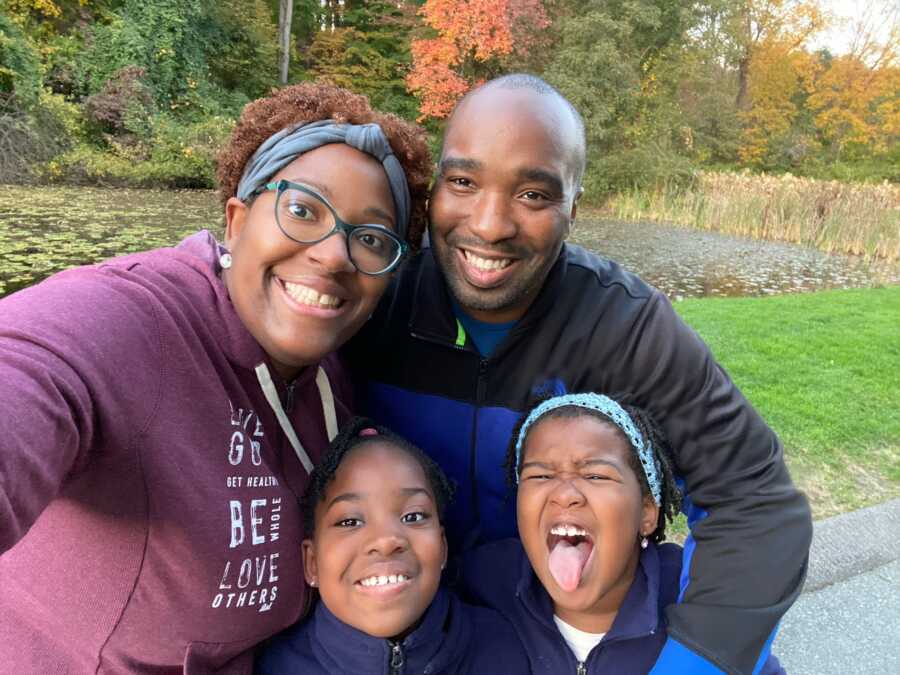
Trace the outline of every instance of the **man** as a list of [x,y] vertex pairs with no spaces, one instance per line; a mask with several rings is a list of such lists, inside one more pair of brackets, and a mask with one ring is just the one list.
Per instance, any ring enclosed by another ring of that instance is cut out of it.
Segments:
[[666,609],[670,636],[653,672],[753,672],[765,659],[778,622],[801,589],[811,535],[810,513],[805,498],[795,489],[786,470],[779,441],[712,358],[704,343],[679,319],[663,295],[617,265],[564,242],[575,217],[585,159],[584,127],[577,112],[556,90],[532,75],[510,75],[490,82],[461,100],[448,124],[430,204],[430,250],[423,251],[402,270],[350,354],[356,367],[367,379],[367,409],[373,416],[429,451],[458,484],[457,502],[447,530],[456,548],[515,534],[515,504],[504,481],[503,459],[513,424],[536,394],[594,390],[645,407],[660,421],[675,451],[674,463],[686,491],[685,506],[693,532],[686,543],[680,602]]

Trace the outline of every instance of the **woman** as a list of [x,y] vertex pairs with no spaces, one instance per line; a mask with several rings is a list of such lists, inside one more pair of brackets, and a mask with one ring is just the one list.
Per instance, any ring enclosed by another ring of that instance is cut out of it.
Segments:
[[0,301],[0,554],[0,661],[8,672],[247,672],[251,664],[250,647],[297,620],[305,594],[299,549],[303,524],[297,503],[312,466],[346,414],[347,384],[332,354],[369,317],[409,244],[419,244],[430,163],[422,132],[395,117],[373,113],[364,97],[323,85],[297,85],[247,105],[220,160],[218,177],[227,220],[223,245],[203,231],[176,246],[64,272]]

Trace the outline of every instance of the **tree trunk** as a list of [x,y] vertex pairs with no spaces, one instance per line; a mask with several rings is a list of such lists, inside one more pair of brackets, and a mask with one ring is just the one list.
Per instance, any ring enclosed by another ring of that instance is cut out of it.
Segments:
[[749,83],[749,74],[750,60],[749,55],[745,55],[740,60],[738,66],[738,88],[736,100],[736,106],[739,111],[746,111],[750,109]]
[[741,35],[742,51],[738,66],[738,90],[736,100],[736,106],[739,111],[749,110],[751,106],[749,91],[750,65],[753,43],[752,26],[749,6],[744,5],[741,10],[740,27]]
[[293,0],[280,0],[279,15],[279,42],[280,62],[279,66],[280,84],[285,86],[288,82],[288,72],[290,59],[291,43],[291,28],[293,5]]

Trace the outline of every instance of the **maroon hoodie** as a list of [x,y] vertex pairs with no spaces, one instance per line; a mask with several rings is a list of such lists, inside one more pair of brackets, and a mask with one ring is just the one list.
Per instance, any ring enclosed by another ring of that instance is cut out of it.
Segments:
[[[21,673],[250,672],[250,647],[298,620],[304,600],[300,553],[302,522],[297,502],[308,477],[265,396],[253,369],[267,357],[239,319],[218,276],[218,245],[208,232],[200,232],[176,247],[119,258],[104,264],[66,271],[0,302],[0,671]],[[323,405],[316,383],[317,368],[309,367],[289,387],[275,379],[277,390],[302,444],[315,462],[327,443]],[[348,413],[340,401],[349,401],[348,382],[335,360],[323,361],[337,400],[339,420]]]

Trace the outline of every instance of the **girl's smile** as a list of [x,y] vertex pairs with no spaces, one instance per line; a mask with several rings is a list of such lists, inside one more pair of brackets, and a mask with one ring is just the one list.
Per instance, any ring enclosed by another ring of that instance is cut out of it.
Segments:
[[307,581],[318,588],[323,602],[338,619],[372,636],[389,638],[403,634],[418,622],[436,594],[447,553],[443,530],[440,524],[435,497],[421,465],[405,451],[383,441],[371,441],[350,451],[340,465],[322,500],[316,507],[314,537],[303,542],[304,562]]

